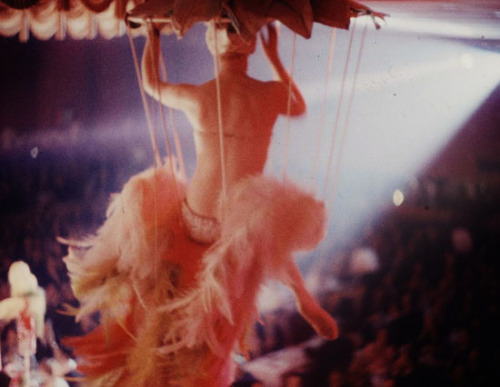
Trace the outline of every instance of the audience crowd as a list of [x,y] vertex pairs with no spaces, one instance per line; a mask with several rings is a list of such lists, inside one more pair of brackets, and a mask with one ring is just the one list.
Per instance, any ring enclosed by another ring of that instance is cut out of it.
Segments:
[[[339,339],[329,342],[318,340],[306,323],[293,308],[284,307],[263,313],[249,344],[250,359],[242,361],[241,374],[235,386],[266,386],[266,380],[245,370],[245,365],[291,347],[301,348],[305,357],[301,365],[279,376],[283,386],[493,386],[500,385],[498,317],[498,257],[500,237],[500,211],[495,198],[500,194],[498,185],[423,177],[410,183],[407,200],[401,207],[372,221],[355,241],[340,244],[325,257],[314,258],[307,272],[315,275],[316,292],[322,303],[339,322],[341,333]],[[74,147],[45,148],[21,143],[12,145],[12,139],[4,136],[0,161],[0,300],[10,296],[6,273],[12,260],[25,260],[46,292],[48,326],[60,351],[57,356],[71,357],[70,349],[61,347],[60,338],[93,329],[92,319],[76,326],[71,317],[60,313],[65,304],[76,306],[62,259],[66,248],[56,241],[57,236],[69,238],[80,237],[95,230],[103,221],[110,194],[119,190],[129,176],[147,167],[147,161],[132,151],[109,152],[105,147],[92,149],[91,153],[74,153]],[[377,265],[364,273],[351,270],[352,253],[360,248],[369,249],[378,260]],[[4,365],[12,355],[14,343],[12,337],[13,325],[1,324],[2,361]],[[37,357],[38,361],[55,357],[54,348],[41,343]],[[335,285],[324,288],[320,284],[331,283],[333,277]]]
[[[477,386],[497,386],[500,381],[499,333],[497,328],[499,289],[497,279],[499,275],[500,212],[499,204],[494,201],[500,187],[492,185],[469,187],[469,194],[458,194],[452,189],[457,183],[444,180],[440,183],[444,191],[432,190],[433,196],[415,195],[409,197],[410,212],[401,208],[374,221],[359,239],[336,252],[337,258],[316,260],[312,272],[321,274],[320,283],[326,283],[328,278],[336,277],[339,283],[333,291],[318,291],[323,304],[339,321],[341,334],[338,340],[304,347],[305,360],[299,369],[293,369],[283,375],[282,382],[284,386]],[[285,350],[313,333],[295,319],[296,312],[289,310],[263,316],[262,339],[256,351],[261,356],[270,351]],[[377,268],[363,274],[351,270],[353,253],[361,248],[374,251],[378,259]],[[245,374],[235,386],[267,385],[258,376]],[[444,195],[446,191],[453,193],[449,202]],[[332,262],[342,262],[340,266],[330,267]],[[461,205],[449,205],[454,200]]]

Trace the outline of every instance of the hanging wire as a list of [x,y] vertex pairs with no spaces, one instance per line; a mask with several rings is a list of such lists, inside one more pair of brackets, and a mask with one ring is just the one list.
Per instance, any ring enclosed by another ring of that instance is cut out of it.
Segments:
[[286,122],[285,142],[284,153],[284,158],[282,176],[283,180],[287,177],[288,171],[288,167],[290,136],[291,112],[292,89],[293,81],[293,77],[295,64],[296,54],[296,33],[293,34],[292,49],[291,58],[290,73],[288,85],[287,115]]
[[[156,82],[155,86],[158,94],[158,107],[160,112],[162,123],[162,131],[164,136],[166,149],[167,151],[167,156],[173,156],[172,146],[170,142],[167,127],[167,123],[164,105],[162,101],[162,96],[159,77],[155,77]],[[170,157],[169,167],[171,175],[174,177],[175,191],[177,202],[179,205],[175,207],[181,220],[181,204],[182,199],[177,179],[175,177],[176,173],[175,166],[173,162],[174,158]],[[162,56],[160,55],[161,70],[164,79],[167,79],[167,75],[166,66]],[[178,158],[181,166],[182,153],[177,152]],[[181,171],[183,179],[185,177],[185,173],[182,162],[182,167]],[[172,119],[173,109],[169,108],[169,114]],[[152,50],[150,51],[149,56],[154,54]],[[176,132],[174,126],[171,130]],[[180,143],[178,148],[180,152]],[[161,48],[159,50],[161,53]]]
[[[362,51],[363,51],[367,28],[367,24],[366,23],[362,35],[361,42],[356,63],[351,89],[350,97],[348,102],[347,111],[344,122],[344,129],[341,135],[340,146],[336,160],[336,166],[333,181],[333,185],[331,194],[327,196],[328,185],[325,183],[325,202],[328,197],[327,207],[328,218],[333,219],[333,202],[335,197],[338,178],[340,171],[340,167],[344,152],[347,134],[347,130],[349,126],[349,120],[354,97],[354,92],[361,61]],[[340,113],[340,108],[344,93],[347,69],[350,59],[356,20],[355,20],[353,24],[346,60],[340,93],[341,93],[341,97],[338,108],[337,115],[338,116]],[[324,243],[320,247],[320,256],[324,256],[331,247]],[[329,155],[329,165],[333,160],[333,150],[335,147],[333,143]],[[336,117],[336,125],[337,127],[339,119]],[[327,166],[331,174],[331,166]],[[338,130],[335,126],[335,133]]]
[[[162,165],[162,161],[156,140],[156,136],[152,122],[151,115],[144,88],[136,49],[130,30],[129,26],[127,30],[134,61],[134,65],[143,103],[144,108],[151,140],[152,142],[156,161],[154,170],[153,189],[154,226],[154,272],[154,281],[156,285],[158,283],[159,263],[159,249],[158,245],[159,241],[158,218],[158,187],[157,176]],[[180,196],[176,179],[174,178],[175,189],[177,196],[178,208],[178,212],[180,215]],[[156,76],[156,87],[159,94],[160,111],[163,112],[161,108],[161,95],[159,87],[159,80]],[[154,32],[151,22],[149,23],[148,27],[149,39]],[[153,47],[151,47],[150,53],[145,53],[145,55],[151,55],[152,60],[154,56]],[[172,163],[173,162],[169,162],[172,176],[175,176]],[[135,291],[140,302],[141,298],[137,290],[136,289]]]
[[[155,289],[158,282],[159,265],[158,267],[159,260],[159,249],[158,214],[158,181],[157,181],[159,170],[162,164],[160,158],[160,165],[155,166],[154,172],[153,189],[154,201],[153,206],[154,204],[154,257],[153,261],[154,267],[154,275]],[[153,25],[150,23],[148,23],[148,27],[149,39],[151,40],[153,33],[154,35]],[[149,55],[152,60],[152,63],[154,63],[154,47],[150,46],[150,51],[144,54]],[[159,100],[161,95],[159,87],[159,81],[158,77],[155,77],[156,81],[156,88],[159,94]],[[141,85],[143,85],[141,74],[139,71],[138,75],[138,79]],[[162,111],[160,104],[160,110]]]
[[[338,129],[338,126],[340,119],[341,110],[344,98],[345,87],[349,65],[351,59],[354,34],[356,24],[354,22],[350,31],[350,37],[347,50],[339,93],[339,95],[333,128],[331,145],[329,150],[328,157],[327,170],[325,178],[325,182],[323,196],[324,201],[326,202],[328,197],[328,189],[330,184],[329,182],[331,178],[333,161]],[[330,247],[326,243],[322,243],[320,246],[319,256],[322,257],[326,255]],[[329,219],[332,219],[332,215],[327,202],[326,204],[326,211]]]
[[335,151],[336,141],[339,123],[340,119],[340,115],[344,98],[345,85],[347,77],[347,73],[351,57],[351,54],[356,23],[353,23],[353,27],[352,29],[345,61],[344,68],[340,90],[339,100],[336,113],[333,129],[332,136],[332,140],[329,152],[327,166],[326,179],[324,187],[324,193],[323,197],[326,199],[328,196],[328,190],[330,183],[330,177],[332,173],[333,162],[333,158]]
[[[173,109],[168,105],[168,115],[170,123],[171,132],[174,140],[175,152],[179,166],[180,171],[182,179],[186,182],[186,173],[185,166],[184,157],[177,128],[175,122]],[[160,67],[162,78],[168,83],[168,75],[165,62],[162,55],[160,57]],[[165,127],[167,126],[165,123]]]
[[158,79],[155,86],[157,90],[158,96],[158,110],[160,114],[161,120],[161,126],[162,132],[164,139],[167,156],[171,156],[174,155],[171,144],[169,139],[167,127],[167,123],[164,105],[163,105],[162,101],[160,83]]
[[[156,138],[154,128],[155,127],[152,123],[151,115],[147,101],[143,85],[136,48],[129,30],[130,45],[131,44],[136,72],[136,74],[141,92],[141,96],[143,96],[143,102],[147,119],[149,125],[151,138],[154,145],[156,158],[160,161],[156,163],[157,167],[162,166],[161,157],[156,142]],[[155,85],[158,95],[158,104],[162,120],[162,129],[165,140],[165,143],[168,155],[173,155],[171,144],[170,145],[167,129],[166,118],[160,90],[160,81],[157,76]],[[185,179],[185,174],[182,151],[180,144],[180,140],[176,145],[176,151],[182,176]],[[177,179],[174,179],[176,196],[180,204],[181,198],[181,196]],[[170,171],[172,176],[176,176],[175,166],[173,162],[169,162]],[[162,57],[161,56],[162,72],[166,79],[166,67]],[[178,139],[177,132],[175,128],[171,129],[175,132],[173,137]],[[173,112],[171,108],[169,108],[169,115],[172,116]],[[146,55],[154,55],[153,51],[152,51]],[[152,104],[152,110],[154,111],[155,104]],[[178,210],[180,215],[180,205],[179,206]],[[155,113],[152,117],[156,117]],[[154,33],[151,30],[150,33]]]
[[224,138],[222,115],[221,90],[219,73],[220,69],[220,62],[216,29],[216,21],[212,19],[213,27],[213,35],[215,48],[214,63],[214,68],[216,84],[217,111],[218,117],[219,145],[220,151],[221,173],[222,182],[221,199],[221,203],[223,207],[225,203],[227,195],[226,170],[225,161]]
[[130,27],[127,27],[127,33],[132,52],[136,74],[138,80],[141,98],[146,118],[151,142],[154,154],[155,163],[157,167],[161,166],[161,159],[157,144],[156,137],[151,119],[151,117],[142,80],[137,52],[132,36],[131,32]]
[[[161,120],[161,126],[162,132],[164,139],[167,156],[173,155],[172,149],[167,131],[167,127],[165,111],[164,106],[162,102],[162,95],[160,82],[160,78],[155,76],[155,82],[154,86],[156,90],[158,96],[157,100],[157,104],[154,103],[151,105],[152,115],[154,121],[153,128],[157,128],[156,120],[158,112],[159,112]],[[154,49],[152,46],[150,50],[147,54],[150,58],[152,63],[156,63],[156,58],[154,58]],[[148,23],[148,33],[151,39],[153,34],[155,33],[154,28],[151,23]],[[140,83],[142,86],[142,78],[139,72],[138,77]],[[160,54],[158,60],[159,58],[163,64],[163,61]],[[162,73],[166,74],[166,67]],[[161,52],[161,47],[159,47],[159,52]],[[174,174],[173,167],[171,173]]]
[[367,30],[368,23],[366,21],[362,33],[360,45],[355,68],[351,87],[351,91],[344,122],[339,153],[337,157],[336,167],[334,176],[332,189],[330,197],[328,204],[328,213],[332,214],[333,210],[332,210],[338,182],[338,178],[340,173],[342,159],[349,127],[350,118],[356,87],[357,80],[359,72],[364,46],[366,40]]
[[321,108],[318,139],[316,146],[315,156],[314,161],[313,167],[314,185],[314,190],[316,192],[319,178],[319,156],[321,152],[321,147],[323,139],[323,134],[325,126],[327,94],[328,88],[330,82],[331,74],[333,66],[333,59],[335,46],[336,34],[336,29],[332,28],[330,39],[329,52],[325,77],[325,84],[323,92],[322,104]]

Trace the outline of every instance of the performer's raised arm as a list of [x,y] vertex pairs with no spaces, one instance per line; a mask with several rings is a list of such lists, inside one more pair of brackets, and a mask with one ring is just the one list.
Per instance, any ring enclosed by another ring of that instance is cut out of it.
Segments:
[[[281,82],[281,87],[286,95],[279,99],[283,104],[282,111],[283,115],[288,113],[292,116],[297,116],[303,114],[306,110],[306,104],[299,89],[293,81],[281,62],[278,52],[278,29],[272,24],[267,24],[267,41],[262,31],[260,34],[260,38],[264,53],[266,56],[273,72],[274,78],[277,81]],[[291,92],[290,111],[288,111],[288,97],[289,89]]]
[[186,111],[190,105],[190,103],[193,99],[193,94],[194,86],[187,84],[171,84],[160,79],[159,72],[160,44],[160,35],[152,26],[147,38],[142,60],[142,74],[144,90],[155,99],[161,101],[161,103],[172,108]]

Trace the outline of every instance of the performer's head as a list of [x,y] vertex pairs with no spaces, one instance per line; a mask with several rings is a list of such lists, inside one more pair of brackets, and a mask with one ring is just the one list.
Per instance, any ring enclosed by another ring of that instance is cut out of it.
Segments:
[[26,295],[35,291],[38,287],[38,282],[35,276],[31,272],[29,266],[25,262],[21,261],[16,261],[11,264],[9,269],[8,276],[8,280],[10,285],[11,291],[11,296],[21,296]]
[[238,34],[230,23],[215,23],[211,22],[207,23],[206,42],[208,48],[212,55],[216,55],[216,42],[217,44],[217,51],[220,56],[223,56],[229,54],[239,54],[248,56],[254,52],[256,48],[256,37],[254,36],[248,41],[245,40]]

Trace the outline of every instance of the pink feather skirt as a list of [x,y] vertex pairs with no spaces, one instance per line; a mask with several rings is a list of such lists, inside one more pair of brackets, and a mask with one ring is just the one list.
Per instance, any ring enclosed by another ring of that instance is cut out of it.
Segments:
[[149,169],[131,178],[120,193],[115,195],[108,209],[107,219],[92,239],[69,247],[65,260],[74,293],[81,305],[76,315],[76,321],[99,312],[99,326],[85,336],[68,338],[64,341],[74,349],[86,386],[229,386],[234,375],[233,352],[241,350],[246,335],[257,317],[256,298],[260,285],[270,278],[282,280],[295,251],[313,249],[325,235],[325,206],[308,193],[291,183],[264,176],[255,176],[244,179],[229,191],[221,222],[217,225],[220,236],[213,244],[201,244],[192,238],[181,215],[187,185],[179,178],[173,159],[163,167]]

